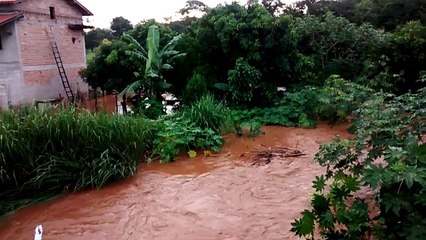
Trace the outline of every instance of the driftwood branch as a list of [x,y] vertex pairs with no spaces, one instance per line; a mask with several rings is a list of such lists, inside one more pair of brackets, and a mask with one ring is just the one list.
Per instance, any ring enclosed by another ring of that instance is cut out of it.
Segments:
[[253,151],[248,154],[252,156],[251,158],[253,161],[251,164],[252,166],[256,166],[269,164],[272,160],[274,158],[291,158],[300,157],[306,155],[304,152],[296,148],[278,147],[267,147],[267,149],[259,151]]

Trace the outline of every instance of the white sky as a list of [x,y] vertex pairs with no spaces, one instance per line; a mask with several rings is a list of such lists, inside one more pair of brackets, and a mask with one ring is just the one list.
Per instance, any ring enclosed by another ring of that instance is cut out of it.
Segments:
[[[177,16],[176,12],[185,6],[186,0],[79,0],[79,2],[89,9],[94,15],[91,19],[90,25],[103,28],[108,28],[112,19],[115,17],[121,16],[130,20],[134,25],[142,20],[155,18],[158,21],[164,21],[164,17],[170,17]],[[232,1],[218,0],[203,0],[201,1],[210,7],[213,7],[220,3],[229,2]],[[283,0],[283,2],[294,2],[294,0]],[[246,0],[241,0],[236,2],[246,3]]]

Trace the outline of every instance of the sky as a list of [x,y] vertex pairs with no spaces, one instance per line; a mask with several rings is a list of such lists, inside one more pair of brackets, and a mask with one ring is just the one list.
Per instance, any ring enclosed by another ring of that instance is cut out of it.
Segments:
[[[90,22],[86,22],[85,24],[103,28],[109,28],[111,20],[115,17],[121,16],[130,20],[134,24],[146,19],[150,19],[154,18],[158,21],[164,21],[164,18],[171,17],[178,17],[177,11],[185,6],[186,0],[79,0],[79,2],[89,9],[94,15],[94,16],[90,18]],[[218,4],[232,1],[218,0],[203,0],[201,1],[210,7],[214,7]],[[239,2],[245,3],[247,0],[240,0]],[[285,0],[282,2],[292,2],[292,0]]]

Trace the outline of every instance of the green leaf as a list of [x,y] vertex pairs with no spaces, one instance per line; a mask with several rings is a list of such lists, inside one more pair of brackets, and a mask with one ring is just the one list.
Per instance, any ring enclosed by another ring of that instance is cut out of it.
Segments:
[[345,183],[344,181],[345,186],[349,191],[354,192],[360,190],[360,182],[357,177],[349,176],[347,178],[346,176]]
[[141,80],[137,80],[139,81],[136,81],[126,87],[120,94],[120,96],[123,96],[124,94],[133,93],[136,89],[140,88],[143,84],[143,81]]
[[328,202],[326,198],[322,195],[316,194],[315,193],[311,201],[312,206],[314,210],[315,214],[320,215],[321,215],[325,212],[329,210]]
[[326,228],[332,231],[334,231],[334,222],[335,220],[333,214],[329,211],[327,211],[321,215],[318,222],[322,228]]
[[426,144],[421,144],[423,145],[418,146],[416,153],[417,158],[424,164],[426,164]]
[[192,150],[188,151],[188,156],[191,158],[195,158],[197,156],[197,152]]
[[325,180],[326,182],[324,175],[320,175],[322,176],[316,176],[316,178],[313,182],[313,189],[314,187],[316,192],[322,192],[324,190],[325,184]]
[[292,223],[292,227],[291,231],[293,232],[300,237],[310,235],[312,235],[314,231],[314,214],[311,212],[307,210],[306,210],[301,214],[303,215],[301,219],[297,220],[294,220],[296,221]]
[[371,168],[367,169],[364,170],[364,175],[363,179],[364,185],[369,185],[373,190],[376,189],[381,184],[382,180],[382,176],[386,170],[381,166],[372,165]]
[[414,166],[410,166],[405,169],[407,170],[402,173],[402,177],[405,181],[407,185],[408,188],[411,189],[413,185],[414,181],[420,180],[417,174],[420,169]]

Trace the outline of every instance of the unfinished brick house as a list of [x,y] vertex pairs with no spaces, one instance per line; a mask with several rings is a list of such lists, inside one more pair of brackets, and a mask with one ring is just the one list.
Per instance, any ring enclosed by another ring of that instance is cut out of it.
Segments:
[[29,103],[35,100],[41,100],[63,98],[73,101],[78,91],[84,93],[88,91],[88,86],[83,82],[78,73],[86,64],[84,33],[83,16],[89,16],[93,14],[76,0],[0,0],[0,108]]

